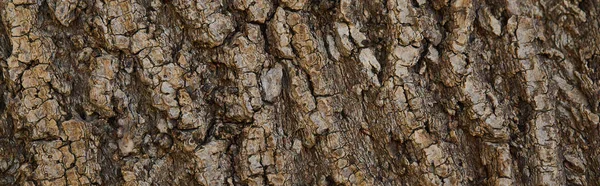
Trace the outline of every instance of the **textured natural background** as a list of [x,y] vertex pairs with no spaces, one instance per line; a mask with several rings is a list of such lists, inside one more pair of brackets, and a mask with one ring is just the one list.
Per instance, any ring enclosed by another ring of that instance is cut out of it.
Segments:
[[600,81],[600,0],[157,0],[0,0],[0,185],[482,185],[600,185],[599,85]]

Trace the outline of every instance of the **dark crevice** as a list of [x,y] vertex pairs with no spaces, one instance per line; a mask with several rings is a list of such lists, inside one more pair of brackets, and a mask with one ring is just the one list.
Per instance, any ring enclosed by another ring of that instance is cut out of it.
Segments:
[[5,25],[5,21],[1,14],[0,15],[0,60],[5,60],[11,55],[12,51],[12,46],[9,37],[8,30],[7,30]]

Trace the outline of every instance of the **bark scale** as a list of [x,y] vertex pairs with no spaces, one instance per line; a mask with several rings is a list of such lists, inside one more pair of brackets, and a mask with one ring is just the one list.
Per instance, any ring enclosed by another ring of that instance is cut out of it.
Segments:
[[372,0],[366,1],[242,0],[0,0],[0,185],[600,185],[599,100],[600,37],[598,0]]

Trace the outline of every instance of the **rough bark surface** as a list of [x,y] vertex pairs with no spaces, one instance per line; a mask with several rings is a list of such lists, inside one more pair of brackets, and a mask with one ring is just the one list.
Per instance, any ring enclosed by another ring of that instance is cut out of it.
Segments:
[[591,185],[600,185],[599,85],[600,81],[600,1],[593,0],[232,0],[0,0],[0,185]]

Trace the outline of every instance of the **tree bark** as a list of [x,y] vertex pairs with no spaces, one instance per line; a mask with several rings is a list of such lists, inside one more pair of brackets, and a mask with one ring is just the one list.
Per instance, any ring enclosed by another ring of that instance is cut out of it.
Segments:
[[600,185],[599,103],[600,63],[600,1],[596,0],[358,0],[162,0],[0,0],[0,185]]

